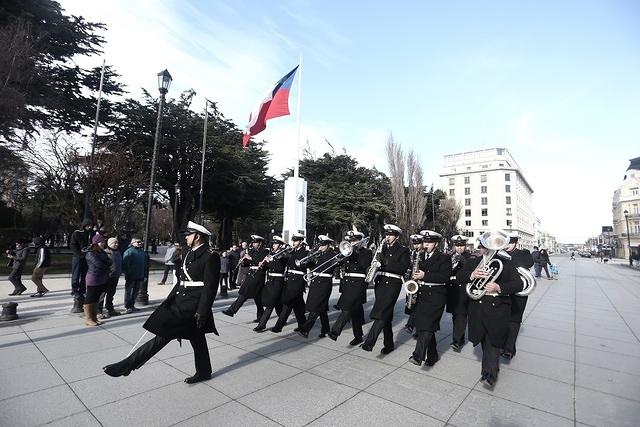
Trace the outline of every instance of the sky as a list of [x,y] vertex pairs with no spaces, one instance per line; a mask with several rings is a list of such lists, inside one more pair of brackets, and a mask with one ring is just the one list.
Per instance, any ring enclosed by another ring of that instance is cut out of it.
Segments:
[[[534,210],[544,229],[562,242],[581,242],[599,233],[601,226],[612,224],[612,195],[622,180],[630,159],[640,155],[640,2],[633,0],[452,1],[262,1],[60,0],[66,12],[106,24],[104,57],[121,75],[132,96],[139,96],[143,87],[153,92],[157,86],[157,73],[167,67],[174,79],[168,96],[193,88],[198,94],[193,109],[204,109],[204,96],[216,102],[222,113],[243,129],[250,114],[278,80],[302,60],[301,85],[301,143],[318,156],[334,148],[355,157],[361,165],[387,171],[384,145],[390,133],[406,150],[413,149],[421,159],[427,184],[439,185],[445,154],[495,147],[509,148],[534,192]],[[290,97],[291,116],[272,120],[258,138],[266,140],[271,157],[269,172],[276,176],[296,164],[298,84],[296,80]],[[78,58],[81,65],[100,66],[101,58]]]

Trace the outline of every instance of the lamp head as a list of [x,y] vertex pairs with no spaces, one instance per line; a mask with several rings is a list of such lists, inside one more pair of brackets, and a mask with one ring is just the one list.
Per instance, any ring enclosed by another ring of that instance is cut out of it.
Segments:
[[168,91],[172,81],[172,78],[169,72],[166,69],[159,73],[158,74],[158,88],[161,94],[166,94]]

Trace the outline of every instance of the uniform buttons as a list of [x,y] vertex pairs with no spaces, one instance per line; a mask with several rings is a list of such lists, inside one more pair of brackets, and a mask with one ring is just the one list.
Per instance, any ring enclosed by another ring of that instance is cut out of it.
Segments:
[[480,305],[482,302],[483,301],[479,301]]
[[495,303],[492,303],[492,306],[495,306]]

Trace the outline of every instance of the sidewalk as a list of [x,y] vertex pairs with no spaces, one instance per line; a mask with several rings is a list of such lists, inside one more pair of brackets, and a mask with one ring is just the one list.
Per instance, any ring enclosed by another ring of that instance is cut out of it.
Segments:
[[[207,335],[215,375],[210,381],[188,386],[182,380],[193,373],[193,355],[189,344],[172,342],[144,367],[123,378],[111,378],[102,373],[101,366],[124,358],[143,332],[141,325],[153,308],[106,320],[100,328],[85,328],[80,316],[67,313],[72,305],[67,279],[51,279],[45,283],[53,292],[44,298],[2,297],[2,302],[17,301],[20,320],[0,323],[0,426],[34,426],[48,423],[58,426],[197,426],[214,425],[237,426],[391,426],[576,426],[637,426],[640,413],[640,272],[621,265],[597,263],[590,259],[555,256],[551,261],[559,265],[560,280],[540,279],[529,301],[515,359],[501,366],[500,377],[493,392],[480,385],[480,351],[467,344],[460,354],[450,351],[451,316],[445,313],[438,336],[441,360],[433,367],[417,367],[407,362],[415,342],[402,328],[406,320],[403,297],[397,303],[395,320],[396,350],[387,356],[380,355],[381,338],[371,354],[347,345],[353,336],[347,328],[337,342],[317,338],[319,321],[307,340],[292,332],[291,321],[281,334],[252,332],[255,307],[247,303],[233,319],[220,313],[233,299],[215,301],[214,313],[220,336]],[[151,304],[161,301],[171,286],[156,286],[160,274],[153,274],[149,284]],[[0,279],[2,296],[9,292],[12,285]],[[115,301],[121,305],[124,292],[119,288]],[[371,289],[366,315],[374,300]],[[338,299],[336,286],[330,306]],[[339,313],[332,311],[330,317],[332,323]]]

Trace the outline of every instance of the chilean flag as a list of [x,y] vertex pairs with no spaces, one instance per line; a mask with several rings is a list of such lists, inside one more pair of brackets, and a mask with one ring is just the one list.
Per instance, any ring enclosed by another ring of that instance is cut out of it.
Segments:
[[263,131],[266,127],[266,121],[270,119],[290,114],[288,103],[289,93],[297,70],[299,66],[297,66],[278,81],[274,88],[261,103],[257,111],[249,115],[249,122],[243,135],[243,147],[247,148],[250,138],[255,135]]

